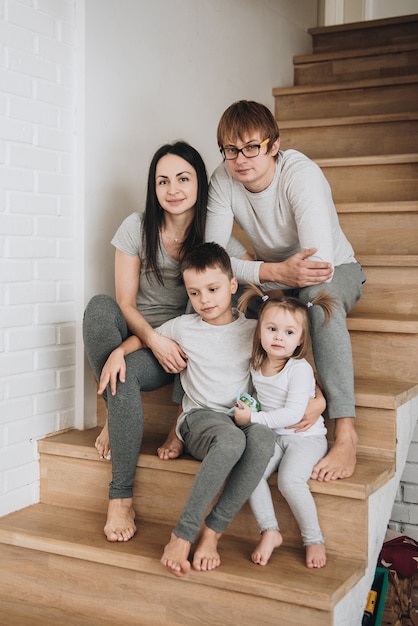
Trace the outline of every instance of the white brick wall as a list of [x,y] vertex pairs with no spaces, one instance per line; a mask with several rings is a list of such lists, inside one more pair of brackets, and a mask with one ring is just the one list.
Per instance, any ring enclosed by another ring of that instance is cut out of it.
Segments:
[[0,0],[0,140],[0,247],[1,251],[0,336],[0,515],[38,501],[39,475],[36,441],[47,434],[75,424],[75,322],[76,318],[75,251],[75,177],[75,91],[76,0]]
[[414,432],[413,440],[410,446],[404,471],[402,475],[402,480],[397,492],[396,500],[393,507],[390,525],[392,529],[411,537],[418,541],[418,423]]

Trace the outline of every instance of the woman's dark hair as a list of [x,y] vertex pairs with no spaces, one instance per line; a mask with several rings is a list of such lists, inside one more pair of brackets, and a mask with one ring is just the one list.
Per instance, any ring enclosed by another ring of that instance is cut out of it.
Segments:
[[157,150],[152,159],[149,170],[148,179],[146,204],[143,223],[143,241],[145,252],[145,267],[147,272],[153,272],[160,283],[164,283],[161,271],[158,265],[157,254],[160,244],[159,234],[163,223],[164,212],[158,201],[156,193],[156,171],[157,165],[161,158],[169,154],[179,156],[190,164],[196,172],[198,189],[194,218],[189,228],[180,250],[180,259],[191,249],[204,241],[204,236],[207,210],[208,190],[208,178],[206,168],[202,158],[197,150],[184,141],[178,141],[172,144],[165,144]]

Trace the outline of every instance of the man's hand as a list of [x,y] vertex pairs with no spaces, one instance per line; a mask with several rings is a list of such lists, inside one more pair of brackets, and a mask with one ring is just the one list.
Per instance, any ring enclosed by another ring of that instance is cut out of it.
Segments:
[[318,250],[315,248],[311,248],[300,252],[279,263],[263,263],[260,267],[260,282],[277,282],[292,287],[305,287],[320,284],[331,278],[333,273],[333,268],[331,264],[326,262],[316,261],[308,259]]

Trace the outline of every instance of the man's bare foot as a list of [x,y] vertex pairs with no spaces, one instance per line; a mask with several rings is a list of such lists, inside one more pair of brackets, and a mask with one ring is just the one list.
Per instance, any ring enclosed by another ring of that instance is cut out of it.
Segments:
[[277,530],[265,530],[262,534],[261,539],[257,546],[252,554],[252,559],[253,563],[263,566],[267,564],[275,548],[279,548],[283,541],[281,533]]
[[133,508],[132,498],[126,498],[124,499],[113,499],[109,500],[107,521],[104,530],[107,540],[111,542],[120,542],[130,540],[134,535],[136,531],[135,518],[135,512]]
[[354,418],[340,418],[335,420],[335,441],[331,449],[326,456],[319,461],[314,467],[311,476],[312,479],[327,482],[338,479],[350,477],[354,472],[356,464],[356,452],[358,437],[354,427]]
[[172,532],[170,542],[166,545],[160,561],[163,566],[171,573],[178,577],[182,577],[190,571],[191,566],[188,558],[192,544],[188,541],[178,537]]
[[200,535],[198,544],[193,556],[193,569],[200,571],[210,571],[215,569],[220,566],[221,563],[220,556],[217,550],[217,545],[222,533],[217,533],[205,525]]
[[96,439],[95,443],[95,447],[98,453],[101,459],[111,460],[110,444],[108,426],[108,422],[106,419],[106,422],[102,429],[102,430]]
[[306,564],[308,568],[323,568],[326,564],[326,553],[325,544],[321,543],[322,544],[313,544],[306,546]]

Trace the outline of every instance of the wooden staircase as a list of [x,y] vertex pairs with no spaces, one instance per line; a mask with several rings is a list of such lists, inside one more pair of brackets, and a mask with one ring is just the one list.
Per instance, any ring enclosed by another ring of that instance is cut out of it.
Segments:
[[174,461],[160,461],[155,453],[176,415],[169,387],[145,395],[146,420],[143,450],[138,463],[134,500],[140,530],[127,544],[108,544],[103,535],[111,463],[99,461],[93,445],[98,429],[57,434],[39,442],[41,478],[41,503],[0,518],[0,622],[6,624],[139,625],[201,625],[327,626],[359,626],[418,412],[418,154],[416,150],[418,103],[418,16],[311,30],[314,54],[295,58],[295,87],[273,89],[284,148],[298,148],[320,164],[331,184],[342,225],[367,275],[364,295],[348,319],[353,348],[356,379],[357,429],[360,439],[358,466],[352,478],[325,484],[310,480],[327,544],[328,564],[317,572],[306,569],[298,528],[287,506],[271,483],[285,542],[265,569],[251,564],[249,557],[257,538],[257,528],[246,504],[220,542],[222,566],[214,572],[192,572],[184,579],[173,578],[159,563],[162,550],[180,513],[199,463],[185,455]]

